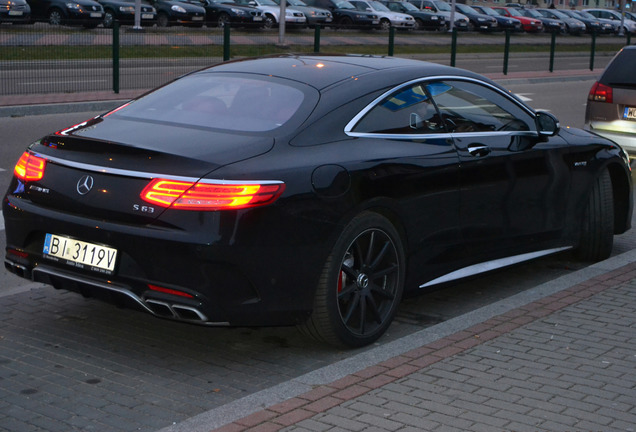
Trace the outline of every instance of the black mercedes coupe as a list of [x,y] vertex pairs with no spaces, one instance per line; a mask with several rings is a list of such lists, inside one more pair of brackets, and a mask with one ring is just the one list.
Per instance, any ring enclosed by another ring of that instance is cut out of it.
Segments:
[[631,173],[626,153],[613,142],[583,130],[560,127],[553,115],[535,111],[497,84],[473,72],[414,60],[367,56],[283,55],[228,62],[186,75],[112,111],[46,136],[30,145],[16,164],[15,173],[2,204],[7,240],[5,265],[10,271],[25,278],[142,309],[157,316],[199,324],[241,326],[294,325],[319,340],[341,346],[360,347],[378,339],[390,325],[403,294],[419,292],[447,282],[567,249],[582,260],[599,261],[611,255],[613,236],[629,230],[632,210]]

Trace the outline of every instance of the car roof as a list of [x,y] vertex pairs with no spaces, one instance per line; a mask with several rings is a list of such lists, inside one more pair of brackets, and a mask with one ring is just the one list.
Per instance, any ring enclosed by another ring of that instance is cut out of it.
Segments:
[[203,70],[197,73],[241,73],[280,77],[308,84],[320,90],[352,78],[373,75],[378,75],[390,86],[392,81],[399,82],[426,76],[453,75],[465,76],[488,80],[474,73],[461,69],[418,60],[379,56],[363,55],[340,55],[304,54],[300,55],[284,54],[257,58],[239,60],[222,63]]

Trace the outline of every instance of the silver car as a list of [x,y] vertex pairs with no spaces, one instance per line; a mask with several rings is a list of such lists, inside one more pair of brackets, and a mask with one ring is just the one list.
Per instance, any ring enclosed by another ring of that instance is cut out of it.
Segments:
[[610,62],[599,79],[592,87],[588,96],[585,118],[585,128],[614,141],[626,150],[631,160],[636,159],[636,72],[636,46],[632,45],[623,48]]

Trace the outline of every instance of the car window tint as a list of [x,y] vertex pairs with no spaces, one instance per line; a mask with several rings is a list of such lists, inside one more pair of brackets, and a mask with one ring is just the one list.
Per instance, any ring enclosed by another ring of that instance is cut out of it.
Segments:
[[354,132],[384,134],[417,134],[440,133],[446,132],[441,128],[440,120],[434,105],[422,84],[418,83],[393,93],[376,104],[356,125],[352,131]]
[[120,116],[171,122],[186,125],[250,132],[269,131],[281,126],[295,114],[304,100],[304,94],[300,89],[268,80],[201,74],[185,78],[170,86],[152,93],[116,113]]
[[427,90],[437,105],[448,130],[452,132],[480,132],[503,131],[527,131],[535,129],[533,117],[518,105],[501,94],[487,87],[472,82],[448,81],[428,83]]
[[607,68],[602,77],[601,82],[608,85],[625,85],[632,86],[636,85],[636,49],[623,49],[616,57]]

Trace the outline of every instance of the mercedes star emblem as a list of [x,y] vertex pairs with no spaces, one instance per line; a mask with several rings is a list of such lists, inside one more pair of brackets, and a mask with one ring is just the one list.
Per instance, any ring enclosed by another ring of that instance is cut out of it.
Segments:
[[83,175],[79,180],[76,188],[77,192],[81,195],[86,195],[92,188],[94,183],[94,179],[89,175]]

